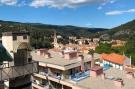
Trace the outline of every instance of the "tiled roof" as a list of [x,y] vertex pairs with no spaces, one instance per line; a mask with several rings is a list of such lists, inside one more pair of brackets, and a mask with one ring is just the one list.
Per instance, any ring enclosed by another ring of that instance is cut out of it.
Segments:
[[100,56],[102,60],[106,60],[117,64],[122,64],[120,65],[124,64],[124,60],[127,58],[125,56],[114,53],[108,54],[103,53],[103,54],[100,55]]

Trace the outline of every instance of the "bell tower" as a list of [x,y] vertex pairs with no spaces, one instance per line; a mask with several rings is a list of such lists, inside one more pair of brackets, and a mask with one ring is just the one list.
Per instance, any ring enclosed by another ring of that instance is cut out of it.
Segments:
[[54,31],[54,43],[53,41],[54,48],[58,48],[60,46],[58,44],[56,31]]

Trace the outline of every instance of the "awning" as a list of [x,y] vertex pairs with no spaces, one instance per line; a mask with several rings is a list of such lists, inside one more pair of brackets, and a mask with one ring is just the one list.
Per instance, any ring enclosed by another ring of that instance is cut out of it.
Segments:
[[6,49],[4,48],[2,44],[0,44],[0,62],[7,61],[12,61],[13,59]]

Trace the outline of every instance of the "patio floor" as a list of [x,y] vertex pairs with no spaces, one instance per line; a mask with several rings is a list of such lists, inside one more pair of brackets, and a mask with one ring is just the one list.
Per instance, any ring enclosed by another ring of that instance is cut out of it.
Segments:
[[89,72],[91,71],[86,71],[82,73],[80,72],[81,73],[76,73],[76,74],[71,76],[71,80],[75,81],[76,82],[81,81],[81,80],[86,78],[89,77]]
[[[104,80],[100,77],[102,76],[100,76],[96,78],[92,77],[89,77],[80,81],[77,83],[78,85],[83,87],[83,86],[87,88],[88,89],[119,89],[118,87],[114,86],[113,80],[107,79]],[[130,80],[126,78],[126,75],[124,71],[112,68],[109,69],[105,71],[107,77],[112,76],[115,78],[122,78],[124,81],[124,86],[121,88],[120,89],[135,89],[135,78]]]

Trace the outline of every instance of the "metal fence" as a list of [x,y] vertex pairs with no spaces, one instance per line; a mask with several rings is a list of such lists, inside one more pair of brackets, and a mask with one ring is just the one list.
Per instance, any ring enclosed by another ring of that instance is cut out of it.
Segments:
[[38,72],[38,62],[34,62],[36,61],[32,62],[31,62],[21,66],[12,66],[8,67],[0,68],[0,81],[11,79],[21,76],[23,76],[29,74],[35,73]]

